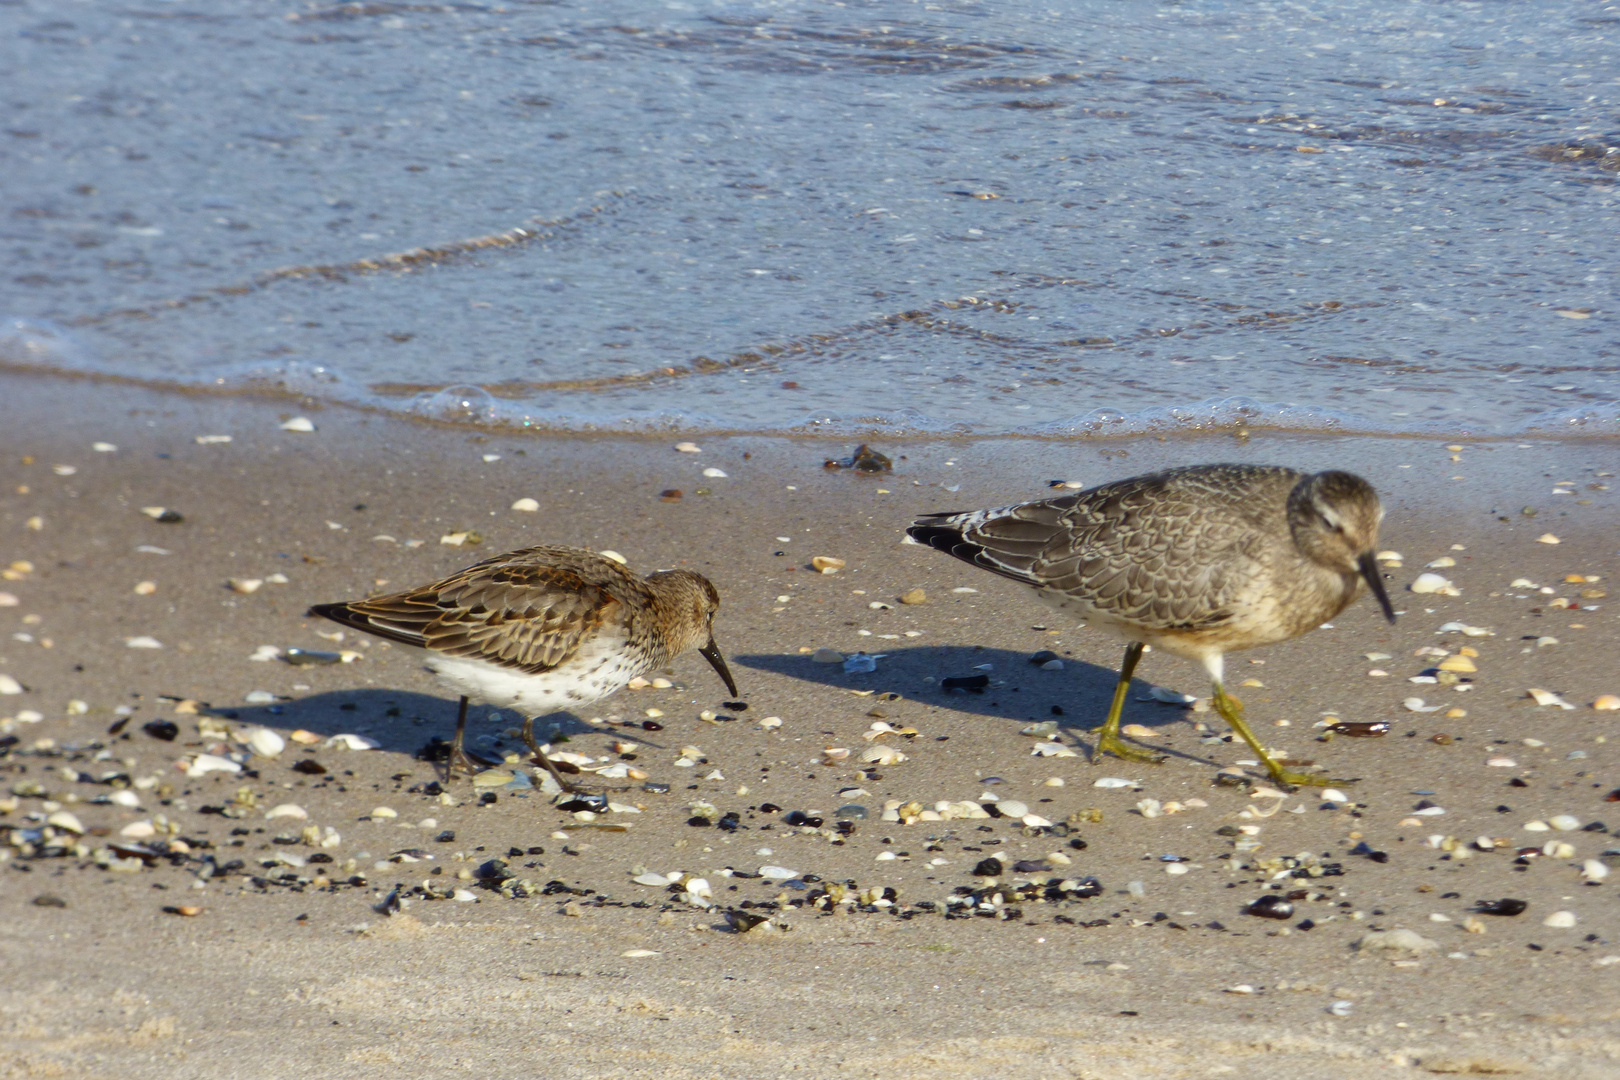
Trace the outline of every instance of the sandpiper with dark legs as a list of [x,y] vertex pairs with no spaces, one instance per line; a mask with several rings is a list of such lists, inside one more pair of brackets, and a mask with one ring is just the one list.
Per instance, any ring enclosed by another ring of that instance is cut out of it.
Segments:
[[1309,474],[1282,467],[1219,464],[1179,468],[1110,483],[1058,498],[987,510],[926,515],[907,530],[910,538],[1033,588],[1042,602],[1128,641],[1111,706],[1098,738],[1096,757],[1106,752],[1135,761],[1156,762],[1164,758],[1126,744],[1118,736],[1122,709],[1134,668],[1147,645],[1201,662],[1213,681],[1213,707],[1264,762],[1274,780],[1288,784],[1325,784],[1325,777],[1288,771],[1268,754],[1244,721],[1242,706],[1223,687],[1223,654],[1299,637],[1347,608],[1366,584],[1392,624],[1395,619],[1375,558],[1382,509],[1377,494],[1365,480],[1340,470]]
[[362,600],[313,606],[309,613],[425,652],[427,667],[462,698],[448,769],[477,770],[463,748],[468,701],[513,709],[524,715],[523,741],[566,791],[577,791],[535,742],[534,718],[591,704],[695,648],[714,668],[734,698],[737,688],[713,637],[712,623],[720,602],[717,590],[704,576],[688,570],[661,570],[641,578],[604,554],[572,547],[540,546],[498,555],[432,584]]

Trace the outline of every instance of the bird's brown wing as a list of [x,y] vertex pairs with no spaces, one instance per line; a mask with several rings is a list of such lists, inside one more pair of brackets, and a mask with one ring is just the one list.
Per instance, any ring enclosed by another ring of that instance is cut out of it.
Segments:
[[529,673],[545,672],[564,662],[615,614],[621,603],[600,583],[588,582],[577,570],[506,556],[480,563],[438,583],[399,593],[340,604],[316,605],[311,612],[368,633],[452,656],[473,658]]
[[1188,501],[1163,476],[1150,476],[1108,485],[1071,495],[998,509],[920,519],[909,531],[913,538],[1013,580],[1066,593],[1101,613],[1151,629],[1184,630],[1215,628],[1230,619],[1240,582],[1233,568],[1245,562],[1243,547],[1249,532],[1238,518]]

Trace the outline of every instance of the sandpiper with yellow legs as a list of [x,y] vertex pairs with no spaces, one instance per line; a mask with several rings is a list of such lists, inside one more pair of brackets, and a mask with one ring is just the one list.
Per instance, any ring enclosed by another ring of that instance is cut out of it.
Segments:
[[1127,689],[1146,645],[1200,662],[1213,679],[1213,708],[1257,754],[1275,782],[1291,785],[1339,783],[1325,776],[1290,771],[1268,753],[1245,722],[1242,704],[1223,689],[1225,653],[1297,638],[1344,611],[1365,587],[1371,590],[1391,624],[1396,620],[1374,557],[1383,513],[1376,491],[1362,478],[1339,470],[1309,474],[1283,467],[1217,464],[1178,468],[1114,482],[1061,497],[986,510],[925,515],[907,530],[912,539],[1033,588],[1040,601],[1128,642],[1115,692],[1095,750],[1134,761],[1160,762],[1163,756],[1124,743],[1118,732]]

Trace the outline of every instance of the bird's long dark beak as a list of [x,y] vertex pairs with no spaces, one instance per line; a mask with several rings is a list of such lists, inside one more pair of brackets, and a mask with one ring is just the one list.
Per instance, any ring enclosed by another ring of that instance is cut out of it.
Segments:
[[736,685],[723,656],[712,637],[708,644],[700,650],[700,654],[707,660],[720,676],[732,697],[737,697],[738,693]]
[[1388,622],[1392,624],[1396,623],[1396,617],[1382,580],[1381,573],[1373,552],[1369,551],[1361,554],[1358,560],[1358,564],[1361,574],[1379,603]]

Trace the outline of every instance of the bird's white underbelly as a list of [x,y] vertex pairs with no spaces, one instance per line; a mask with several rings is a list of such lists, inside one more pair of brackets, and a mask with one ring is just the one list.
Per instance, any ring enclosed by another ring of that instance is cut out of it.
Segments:
[[642,670],[618,640],[598,641],[586,645],[564,664],[545,673],[531,674],[472,658],[428,654],[427,665],[449,688],[474,702],[514,710],[531,717],[583,707],[617,692]]

